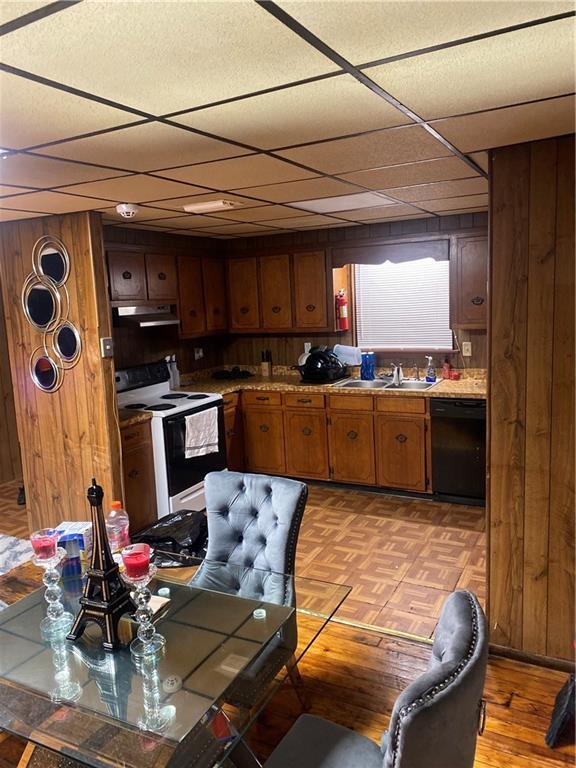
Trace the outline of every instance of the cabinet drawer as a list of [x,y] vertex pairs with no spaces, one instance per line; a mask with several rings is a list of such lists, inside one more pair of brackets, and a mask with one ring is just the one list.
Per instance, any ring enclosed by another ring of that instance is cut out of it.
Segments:
[[296,393],[294,394],[285,394],[284,399],[285,405],[290,408],[316,408],[323,409],[325,404],[324,395],[320,394],[314,394]]
[[334,410],[373,411],[373,397],[362,395],[329,395],[329,407]]
[[247,406],[281,406],[281,392],[253,391],[245,391],[242,396],[243,404]]
[[426,414],[426,400],[423,398],[403,397],[393,396],[387,397],[384,395],[376,398],[376,410],[380,412],[395,413],[403,413]]
[[223,404],[225,409],[234,408],[238,405],[239,399],[239,392],[232,392],[223,395]]
[[150,423],[148,422],[143,423],[121,429],[121,440],[123,448],[130,449],[134,446],[150,441]]

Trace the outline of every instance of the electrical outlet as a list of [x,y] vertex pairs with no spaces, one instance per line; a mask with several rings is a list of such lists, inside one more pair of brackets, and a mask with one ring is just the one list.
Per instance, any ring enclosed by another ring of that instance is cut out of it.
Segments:
[[194,348],[194,357],[195,361],[201,360],[204,357],[203,348]]
[[463,342],[462,345],[462,356],[465,357],[471,357],[472,355],[472,346],[471,342]]

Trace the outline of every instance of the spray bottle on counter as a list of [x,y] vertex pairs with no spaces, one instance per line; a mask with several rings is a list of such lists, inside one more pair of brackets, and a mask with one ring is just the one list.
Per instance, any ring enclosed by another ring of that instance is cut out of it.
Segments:
[[432,356],[426,356],[428,363],[426,371],[426,382],[436,382],[436,372],[432,362]]

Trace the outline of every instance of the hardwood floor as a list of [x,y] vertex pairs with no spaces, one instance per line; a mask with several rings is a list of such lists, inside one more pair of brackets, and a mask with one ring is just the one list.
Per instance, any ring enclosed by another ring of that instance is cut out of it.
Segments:
[[0,534],[12,536],[19,538],[28,538],[29,534],[29,530],[26,507],[17,504],[18,489],[22,484],[22,480],[16,480],[0,485]]

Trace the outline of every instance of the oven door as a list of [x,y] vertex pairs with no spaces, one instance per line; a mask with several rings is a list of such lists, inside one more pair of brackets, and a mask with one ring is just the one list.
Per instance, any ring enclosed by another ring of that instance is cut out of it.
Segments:
[[185,459],[186,413],[181,413],[177,415],[163,419],[164,438],[169,496],[173,497],[180,493],[201,483],[208,472],[224,470],[226,466],[226,454],[223,403],[216,405],[210,404],[203,407],[197,407],[187,413],[196,413],[213,408],[218,408],[218,451],[210,454]]

